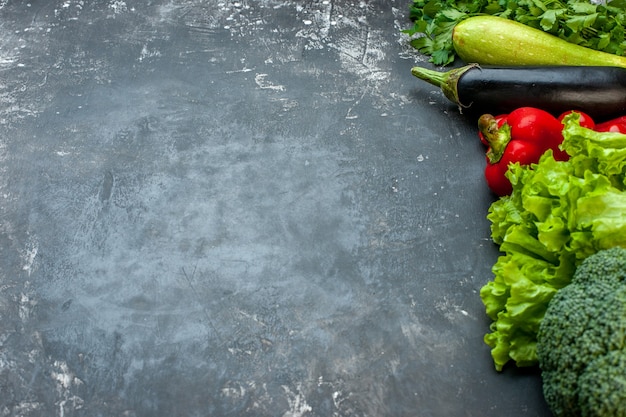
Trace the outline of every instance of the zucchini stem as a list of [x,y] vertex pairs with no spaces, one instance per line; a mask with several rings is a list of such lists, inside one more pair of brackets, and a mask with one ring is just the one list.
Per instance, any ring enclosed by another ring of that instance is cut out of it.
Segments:
[[478,68],[479,64],[470,64],[462,67],[453,69],[446,72],[440,72],[420,67],[413,67],[411,70],[412,75],[420,79],[438,87],[442,90],[444,96],[455,104],[461,107],[468,107],[469,103],[467,106],[460,102],[458,94],[458,82],[462,75],[469,70],[474,68]]

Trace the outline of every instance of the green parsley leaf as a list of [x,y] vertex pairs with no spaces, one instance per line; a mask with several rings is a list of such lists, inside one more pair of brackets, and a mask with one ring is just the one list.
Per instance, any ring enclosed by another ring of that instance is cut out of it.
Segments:
[[552,34],[570,42],[606,52],[623,55],[626,50],[626,0],[610,0],[605,4],[595,4],[588,0],[411,0],[409,7],[409,16],[414,24],[412,28],[402,31],[410,36],[410,44],[422,53],[430,56],[430,62],[439,65],[447,65],[453,62],[456,56],[452,43],[452,30],[457,23],[468,17],[480,14],[494,15],[513,20]]

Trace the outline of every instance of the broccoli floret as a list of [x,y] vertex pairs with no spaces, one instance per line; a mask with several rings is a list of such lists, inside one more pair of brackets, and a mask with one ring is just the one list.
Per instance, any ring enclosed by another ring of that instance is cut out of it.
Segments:
[[586,416],[601,416],[626,417],[626,356],[623,350],[614,350],[599,358],[590,363],[580,377],[578,382],[579,388],[579,403],[581,410],[581,415]]
[[626,417],[626,248],[613,248],[600,251],[590,256],[578,267],[570,284],[557,292],[550,302],[537,334],[537,355],[542,374],[544,396],[555,417]]

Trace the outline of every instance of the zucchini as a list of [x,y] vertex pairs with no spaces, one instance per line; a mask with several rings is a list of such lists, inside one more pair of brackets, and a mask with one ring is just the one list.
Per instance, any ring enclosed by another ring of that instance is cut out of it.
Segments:
[[548,33],[509,19],[495,16],[481,16],[468,17],[456,25],[453,30],[452,40],[454,49],[459,57],[467,63],[476,63],[484,65],[516,66],[533,65],[608,66],[626,67],[626,57],[595,50],[571,43]]
[[527,106],[540,108],[557,116],[561,113],[570,110],[580,110],[599,120],[626,114],[626,69],[618,67],[594,66],[548,66],[484,67],[477,64],[471,64],[444,72],[440,72],[418,67],[412,68],[412,75],[439,87],[447,98],[461,108],[473,113],[507,113],[516,108]]

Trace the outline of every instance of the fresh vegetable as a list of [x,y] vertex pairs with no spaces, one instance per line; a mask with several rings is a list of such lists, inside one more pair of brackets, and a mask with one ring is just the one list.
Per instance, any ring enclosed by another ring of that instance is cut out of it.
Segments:
[[617,132],[626,134],[626,116],[622,116],[597,124],[593,129],[600,132]]
[[601,123],[599,124],[612,123],[626,123],[626,115],[622,115],[622,116],[617,117],[610,120],[604,121]]
[[502,253],[492,268],[493,278],[481,288],[480,294],[488,315],[493,321],[484,341],[490,346],[496,370],[501,370],[510,360],[519,366],[537,365],[536,345],[538,328],[549,302],[558,290],[568,285],[576,268],[584,259],[600,250],[618,246],[626,247],[626,134],[596,132],[579,126],[577,112],[564,118],[562,147],[570,157],[568,161],[556,161],[550,151],[545,152],[537,164],[523,166],[518,163],[511,165],[507,175],[513,187],[512,193],[493,202],[489,209],[488,218],[491,223],[491,237]]
[[574,66],[612,66],[626,68],[626,57],[594,50],[571,43],[545,32],[511,20],[494,16],[474,16],[466,19],[457,24],[453,29],[452,40],[454,48],[459,57],[467,63],[476,63],[484,65],[519,66],[569,65]]
[[521,106],[537,107],[555,114],[575,109],[595,117],[609,118],[626,113],[626,68],[598,66],[483,67],[476,64],[471,64],[443,72],[436,71],[420,67],[413,67],[411,71],[414,76],[439,87],[447,98],[462,109],[466,109],[475,113],[509,112]]
[[560,114],[557,118],[562,123],[566,116],[570,115],[570,114],[576,112],[579,116],[579,125],[586,128],[590,129],[595,130],[596,124],[593,118],[589,115],[581,111],[577,110],[569,110]]
[[[501,115],[494,116],[494,118],[496,122],[496,127],[499,129],[506,121],[508,114],[499,114]],[[489,143],[479,128],[478,135],[480,140],[482,144],[488,147]]]
[[595,128],[596,131],[601,132],[615,132],[619,133],[626,134],[626,123],[602,123]]
[[513,111],[504,117],[496,118],[490,114],[485,114],[480,117],[478,123],[480,133],[489,146],[486,155],[485,177],[489,187],[495,194],[502,196],[510,194],[512,190],[512,186],[506,175],[510,163],[518,163],[524,165],[538,162],[540,157],[546,150],[551,149],[556,159],[564,160],[568,158],[567,154],[559,149],[562,139],[562,131],[563,125],[556,118],[546,111],[531,107],[522,107]]
[[[556,119],[563,124],[563,121],[565,117],[572,113],[577,113],[579,116],[579,122],[580,126],[590,129],[595,130],[596,124],[593,118],[587,114],[583,112],[576,110],[569,110],[562,113]],[[497,128],[499,128],[506,122],[508,114],[500,114],[494,117],[497,123]],[[490,145],[479,128],[478,135],[480,140],[483,145],[488,146]],[[614,119],[616,123],[619,122],[626,124],[626,116]]]
[[[613,132],[626,134],[626,116],[622,116],[596,124],[593,118],[584,112],[571,110],[563,113],[557,118],[560,122],[568,115],[573,112],[579,113],[580,117],[579,121],[581,126],[600,132]],[[485,142],[481,136],[481,141]]]
[[410,17],[414,23],[413,27],[405,31],[412,37],[411,44],[421,52],[430,56],[430,61],[436,65],[447,65],[454,61],[455,53],[452,43],[452,31],[455,25],[468,17],[481,14],[494,15],[513,20],[554,35],[571,43],[621,56],[626,49],[625,34],[625,21],[626,0],[613,0],[604,5],[597,1],[571,0],[550,1],[546,0],[493,1],[489,0],[413,0],[410,5]]
[[537,338],[537,355],[542,374],[544,396],[555,417],[626,417],[626,249],[616,247],[600,251],[590,256],[579,266],[574,275],[571,284],[557,292],[550,302],[539,327]]

